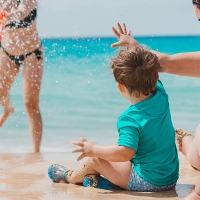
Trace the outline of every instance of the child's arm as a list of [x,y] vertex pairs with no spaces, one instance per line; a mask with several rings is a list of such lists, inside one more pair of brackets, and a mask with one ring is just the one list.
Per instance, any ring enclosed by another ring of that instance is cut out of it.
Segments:
[[[200,52],[195,52],[183,53],[171,55],[169,55],[155,51],[151,51],[155,54],[156,54],[159,60],[161,68],[159,70],[160,72],[164,72],[183,76],[200,77]],[[129,48],[132,47],[139,45],[139,43],[134,39],[130,36],[130,31],[128,31],[127,33],[125,24],[123,24],[123,29],[119,23],[117,23],[118,28],[118,32],[113,26],[112,29],[113,31],[116,36],[119,40],[119,42],[112,44],[111,47],[115,48],[113,47],[125,46]]]
[[105,160],[112,162],[122,162],[131,160],[135,154],[135,152],[134,150],[123,146],[113,145],[103,145],[93,142],[87,141],[86,139],[82,138],[81,137],[79,142],[73,142],[71,143],[80,147],[72,151],[73,153],[77,152],[81,152],[82,153],[77,159],[78,161],[85,157],[98,157]]

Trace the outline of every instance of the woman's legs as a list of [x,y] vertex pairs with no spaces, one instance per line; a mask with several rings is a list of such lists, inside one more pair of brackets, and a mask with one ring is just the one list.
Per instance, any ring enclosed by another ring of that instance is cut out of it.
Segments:
[[3,112],[0,116],[0,126],[1,128],[8,117],[9,116],[14,113],[14,108],[11,106],[10,101],[10,97],[8,93],[8,95],[5,99],[4,96],[2,99],[1,97],[0,103],[3,108]]
[[24,63],[23,76],[23,83],[24,97],[24,101],[28,117],[29,124],[31,137],[32,138],[33,150],[35,152],[39,152],[40,150],[40,145],[42,137],[42,119],[39,106],[39,99],[41,83],[43,71],[43,59],[38,60],[35,55],[36,54],[31,55],[25,59]]
[[188,161],[193,167],[198,169],[199,171],[200,169],[200,125],[198,125],[194,136],[186,136],[182,138],[182,140],[177,142],[178,146],[178,148],[186,157]]
[[77,169],[73,171],[69,171],[66,176],[66,180],[71,183],[75,184],[82,183],[84,179],[85,176],[91,174],[100,174],[104,176],[107,179],[114,184],[119,186],[125,189],[127,189],[130,176],[132,168],[131,162],[130,161],[124,162],[111,162],[95,157],[90,157],[92,158],[87,158]]
[[18,74],[19,70],[19,66],[12,62],[8,56],[0,49],[0,104],[3,108],[3,112],[0,116],[0,128],[6,120],[8,116],[12,114],[14,112],[14,108],[11,106],[10,101],[10,97],[9,93],[12,85],[15,79]]

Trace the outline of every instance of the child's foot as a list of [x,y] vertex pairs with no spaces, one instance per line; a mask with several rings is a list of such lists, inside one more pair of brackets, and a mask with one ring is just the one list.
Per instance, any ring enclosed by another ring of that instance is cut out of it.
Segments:
[[88,186],[101,189],[110,190],[122,190],[124,189],[120,187],[110,182],[110,181],[103,177],[99,175],[87,175],[84,179],[83,183],[84,187],[88,187]]
[[190,133],[186,132],[182,129],[176,129],[176,135],[178,150],[182,152],[184,156],[185,155],[186,157],[187,151],[192,143],[192,142],[194,138],[194,136]]
[[64,166],[58,164],[55,164],[51,165],[48,169],[48,174],[50,179],[54,182],[60,183],[62,182],[69,183],[66,179],[66,177],[67,173],[71,170],[67,170]]
[[14,108],[13,107],[9,107],[9,109],[5,110],[4,111],[1,115],[0,118],[0,127],[2,127],[2,126],[8,117],[9,116],[14,113]]

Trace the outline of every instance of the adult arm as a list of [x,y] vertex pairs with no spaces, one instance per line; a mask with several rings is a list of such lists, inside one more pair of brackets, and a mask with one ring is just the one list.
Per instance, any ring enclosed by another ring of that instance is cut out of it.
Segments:
[[[182,53],[170,55],[151,50],[152,52],[156,54],[159,60],[161,68],[159,70],[160,72],[164,72],[183,76],[200,77],[200,52],[196,52]],[[121,26],[118,22],[117,24],[118,28],[118,32],[113,26],[112,29],[115,35],[119,40],[118,42],[111,45],[112,48],[122,46],[129,48],[139,45],[140,45],[137,41],[130,36],[130,31],[126,32],[126,26],[124,23],[122,27]]]
[[72,152],[80,152],[82,153],[78,158],[77,160],[80,160],[85,157],[98,157],[105,160],[112,162],[122,162],[131,160],[134,155],[135,155],[135,151],[132,149],[127,147],[116,145],[103,145],[93,142],[87,141],[86,139],[82,138],[81,137],[79,142],[73,142],[71,143],[79,147]]
[[159,60],[160,64],[161,67],[160,72],[167,72],[167,73],[179,75],[184,76],[196,77],[200,77],[200,52],[196,52],[182,53],[177,54],[169,55],[155,51],[151,51],[156,54]]

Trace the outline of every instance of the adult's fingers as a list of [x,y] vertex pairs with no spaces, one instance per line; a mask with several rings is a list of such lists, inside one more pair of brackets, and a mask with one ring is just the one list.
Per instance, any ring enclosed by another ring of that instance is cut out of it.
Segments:
[[131,35],[131,31],[129,30],[128,29],[127,35],[131,36],[129,35]]
[[112,29],[115,35],[118,39],[120,38],[120,34],[113,26]]

